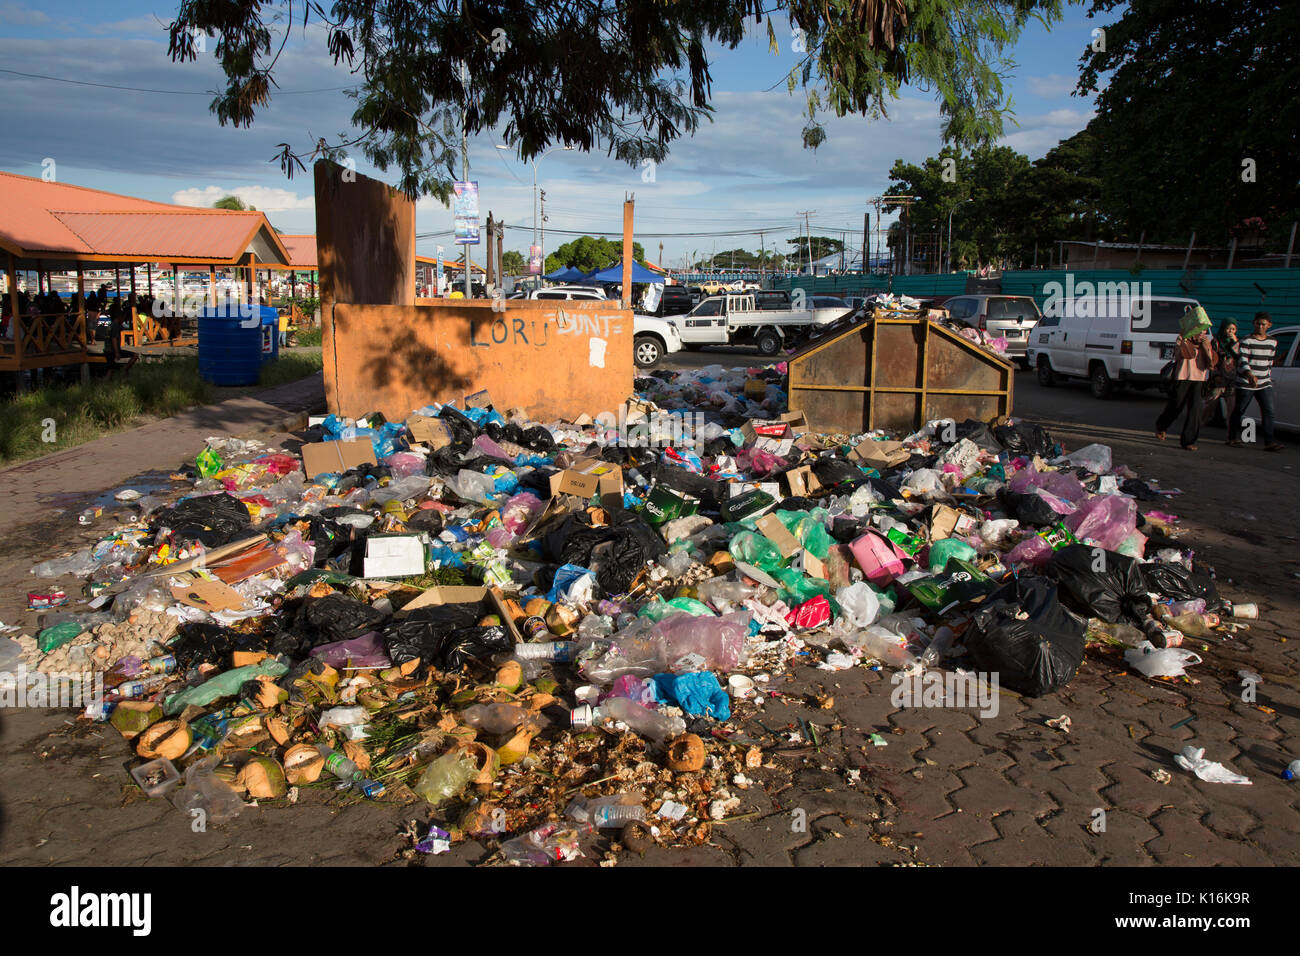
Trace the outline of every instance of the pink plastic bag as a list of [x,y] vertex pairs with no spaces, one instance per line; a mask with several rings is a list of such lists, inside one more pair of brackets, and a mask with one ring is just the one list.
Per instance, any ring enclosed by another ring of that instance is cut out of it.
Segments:
[[417,455],[407,452],[397,452],[383,459],[383,463],[390,468],[395,479],[409,476],[413,474],[424,474],[425,460]]
[[1078,502],[1087,496],[1088,492],[1081,482],[1073,476],[1059,472],[1040,473],[1032,464],[1013,475],[1008,484],[1010,490],[1017,493],[1023,493],[1032,489],[1041,489],[1057,497],[1073,502]]
[[1009,565],[1021,565],[1026,564],[1032,567],[1038,567],[1044,565],[1050,558],[1053,553],[1051,546],[1041,537],[1037,535],[1032,535],[1007,552],[1004,562]]
[[741,470],[755,477],[762,477],[784,466],[786,461],[776,455],[760,449],[747,448],[737,453],[737,465]]
[[893,543],[883,536],[873,531],[869,531],[853,541],[849,547],[858,565],[866,576],[869,582],[878,586],[886,585],[903,573],[906,554]]
[[1077,511],[1066,519],[1066,526],[1082,541],[1091,541],[1108,550],[1116,551],[1136,531],[1136,500],[1120,495],[1095,495],[1082,502]]

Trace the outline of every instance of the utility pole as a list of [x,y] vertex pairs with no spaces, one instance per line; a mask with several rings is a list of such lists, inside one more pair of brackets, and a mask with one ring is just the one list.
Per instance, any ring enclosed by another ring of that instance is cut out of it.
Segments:
[[759,258],[760,276],[760,288],[765,281],[765,251],[764,234],[760,230],[760,254]]
[[810,214],[816,212],[816,210],[807,210],[795,214],[804,218],[805,222],[805,229],[808,239],[807,243],[808,247],[808,259],[811,276],[814,272],[809,218]]
[[864,212],[863,240],[862,247],[862,262],[861,271],[865,277],[869,273],[868,244],[869,220],[869,213]]

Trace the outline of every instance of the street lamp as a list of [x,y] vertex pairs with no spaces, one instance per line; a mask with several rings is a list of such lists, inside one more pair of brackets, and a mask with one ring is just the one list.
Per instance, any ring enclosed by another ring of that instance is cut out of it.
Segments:
[[[543,271],[545,260],[543,245],[544,239],[544,229],[539,240],[539,227],[540,223],[538,207],[538,176],[537,163],[551,152],[559,150],[566,151],[572,151],[576,148],[568,145],[555,147],[545,152],[540,156],[530,161],[533,168],[533,187],[534,209],[533,245],[538,247],[541,256]],[[501,144],[495,144],[498,150],[508,151],[511,147]]]
[[946,271],[951,273],[951,255],[952,233],[952,216],[958,206],[974,201],[970,198],[958,201],[950,210],[948,222],[948,237]]

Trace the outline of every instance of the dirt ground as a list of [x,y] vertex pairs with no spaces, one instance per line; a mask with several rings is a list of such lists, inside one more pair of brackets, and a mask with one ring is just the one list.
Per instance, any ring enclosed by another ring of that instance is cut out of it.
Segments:
[[[619,865],[1300,864],[1299,785],[1280,780],[1280,772],[1300,751],[1300,694],[1296,656],[1300,643],[1300,560],[1295,501],[1300,439],[1279,454],[1225,448],[1221,429],[1206,431],[1197,454],[1155,440],[1150,429],[1160,403],[1140,393],[1098,403],[1081,386],[1042,390],[1023,373],[1017,376],[1016,414],[1040,421],[1070,449],[1095,440],[1112,445],[1117,460],[1186,494],[1160,509],[1182,516],[1188,542],[1217,570],[1220,589],[1230,600],[1258,602],[1261,618],[1234,640],[1206,643],[1190,682],[1150,681],[1127,669],[1116,652],[1090,652],[1077,678],[1059,693],[1032,700],[1003,691],[997,716],[982,719],[972,708],[893,708],[888,670],[821,671],[802,663],[772,681],[774,695],[746,727],[783,729],[808,720],[819,729],[819,746],[786,746],[753,773],[732,821],[715,825],[708,843],[688,850],[653,848],[642,857],[622,853]],[[423,803],[360,802],[325,788],[304,789],[297,805],[253,808],[231,823],[193,832],[190,819],[165,802],[145,799],[128,781],[131,752],[108,725],[77,731],[70,712],[0,710],[0,865],[93,865],[472,864],[491,856],[492,845],[472,842],[439,857],[410,857],[405,822],[429,819]],[[89,534],[67,513],[36,512],[0,540],[0,621],[31,623],[25,604],[32,564],[76,547]],[[1172,756],[1191,743],[1253,781],[1249,787],[1206,783],[1174,765]],[[1255,702],[1241,700],[1241,668],[1263,676]],[[1073,720],[1068,734],[1045,724],[1062,714]],[[828,711],[810,702],[817,692],[835,697]],[[87,470],[87,499],[104,490]],[[199,449],[176,448],[177,466]],[[1160,768],[1173,775],[1164,785],[1150,775]],[[603,839],[582,863],[599,862]]]

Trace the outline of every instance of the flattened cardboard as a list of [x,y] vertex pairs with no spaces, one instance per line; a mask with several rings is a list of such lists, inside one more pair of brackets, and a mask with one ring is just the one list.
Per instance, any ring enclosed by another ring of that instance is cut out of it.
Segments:
[[971,516],[945,505],[936,505],[931,512],[930,531],[930,540],[936,541],[957,535],[964,535],[975,528],[976,522]]
[[853,449],[849,456],[871,467],[881,470],[905,463],[910,457],[902,442],[889,440],[878,441],[871,439],[866,439]]
[[449,425],[441,419],[413,415],[407,419],[405,424],[410,431],[414,442],[429,446],[431,450],[436,451],[451,444],[454,439],[453,433]]
[[418,535],[406,534],[372,535],[367,537],[363,565],[363,578],[381,578],[415,576],[425,572],[425,547]]
[[376,464],[372,443],[368,440],[350,440],[313,443],[303,445],[301,450],[305,474],[308,480],[325,473],[340,473],[363,464]]
[[780,457],[786,457],[790,452],[794,443],[793,438],[774,438],[760,435],[753,445],[754,449],[764,451]]
[[827,579],[827,573],[824,562],[809,552],[805,551],[802,558],[804,571],[809,575],[815,578]]
[[811,466],[800,466],[786,472],[784,476],[791,496],[800,497],[806,497],[816,494],[822,487]]
[[780,488],[778,482],[732,482],[726,486],[729,490],[729,497],[733,498],[757,490],[762,491],[770,495],[775,499],[780,500],[781,496]]
[[239,610],[245,608],[245,600],[238,591],[221,581],[197,577],[181,586],[172,586],[171,592],[174,599],[183,604],[206,611]]
[[493,405],[490,395],[487,389],[483,389],[479,391],[464,397],[464,404],[467,409],[486,408]]
[[768,514],[758,520],[756,525],[765,538],[777,546],[781,553],[783,558],[789,558],[802,549],[798,540],[785,526],[776,515]]
[[503,625],[517,643],[521,643],[522,639],[500,589],[477,586],[435,586],[427,589],[407,604],[395,615],[399,618],[405,616],[407,612],[423,607],[450,604],[484,603],[484,613],[494,613],[500,616]]

